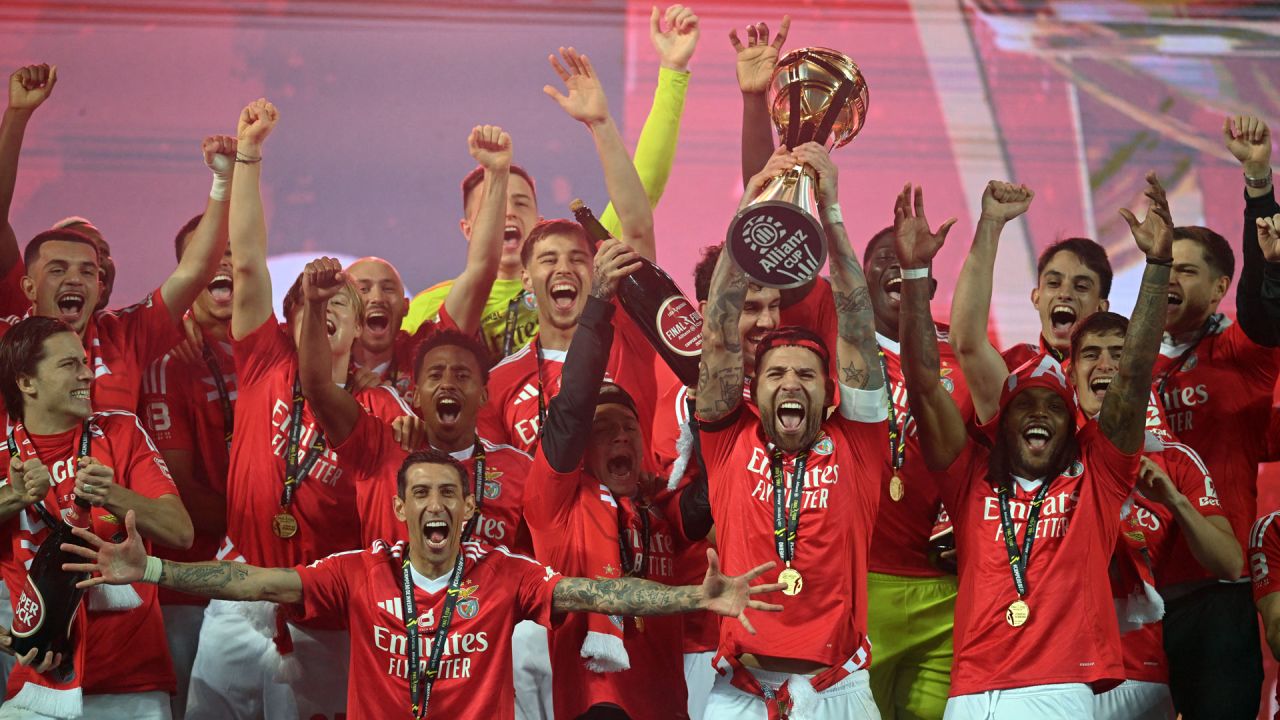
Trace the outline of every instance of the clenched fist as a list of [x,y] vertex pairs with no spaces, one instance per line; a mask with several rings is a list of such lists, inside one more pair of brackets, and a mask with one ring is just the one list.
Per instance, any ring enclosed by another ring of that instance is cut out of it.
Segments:
[[479,165],[488,171],[509,170],[512,158],[512,141],[510,135],[503,131],[501,127],[491,125],[475,126],[468,138],[468,148],[469,152]]
[[263,97],[252,102],[243,109],[240,115],[237,131],[238,143],[238,153],[249,156],[259,156],[262,144],[272,131],[278,120],[279,114],[275,106]]
[[9,109],[29,113],[33,111],[49,97],[57,80],[57,67],[44,64],[21,67],[11,74],[9,88]]

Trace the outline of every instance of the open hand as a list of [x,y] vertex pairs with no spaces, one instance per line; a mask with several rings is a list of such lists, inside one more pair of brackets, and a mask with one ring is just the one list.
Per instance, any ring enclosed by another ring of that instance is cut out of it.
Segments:
[[1167,260],[1172,258],[1173,223],[1165,190],[1161,185],[1154,171],[1150,171],[1146,177],[1148,187],[1144,194],[1151,203],[1143,221],[1139,223],[1133,213],[1123,207],[1118,211],[1129,225],[1137,245],[1150,259]]
[[751,599],[753,595],[782,591],[787,585],[783,583],[773,583],[751,586],[751,581],[775,567],[776,563],[771,561],[756,567],[742,575],[731,577],[722,574],[716,550],[707,548],[708,570],[701,587],[702,607],[724,617],[736,617],[748,632],[755,635],[755,630],[745,613],[746,609],[771,612],[779,612],[784,608],[780,605]]
[[307,303],[325,304],[340,291],[347,282],[347,277],[339,261],[330,257],[322,257],[309,262],[305,267],[303,274],[303,297]]
[[590,126],[606,122],[609,118],[607,99],[602,85],[587,56],[578,52],[572,47],[568,48],[560,47],[559,52],[564,61],[564,66],[554,54],[548,56],[552,68],[565,84],[568,95],[563,94],[551,85],[544,86],[544,93],[555,100],[569,116]]
[[[660,18],[658,6],[653,6],[650,21],[650,38],[661,59],[661,66],[670,69],[681,72],[687,71],[689,61],[693,54],[700,36],[699,19],[690,8],[678,4],[669,6]],[[667,26],[666,30],[661,29],[663,24]]]
[[141,537],[137,532],[135,511],[128,510],[125,517],[126,539],[121,543],[107,542],[92,532],[81,528],[71,528],[74,535],[88,543],[88,547],[77,544],[63,543],[60,548],[64,552],[88,561],[80,563],[64,563],[62,569],[67,572],[89,574],[88,578],[77,583],[77,588],[89,588],[100,584],[123,585],[141,581],[146,567],[147,553]]
[[779,31],[771,43],[768,26],[762,22],[747,26],[748,41],[745,46],[740,39],[736,28],[730,31],[729,38],[732,45],[737,54],[736,71],[740,89],[743,94],[761,94],[767,91],[782,48],[788,35],[790,24],[790,15],[784,15]]
[[490,171],[510,169],[513,151],[511,136],[500,127],[491,125],[474,126],[468,138],[468,150],[473,159],[482,167]]
[[57,81],[57,67],[44,64],[25,66],[17,69],[10,75],[8,108],[14,110],[30,113],[40,106],[50,95]]
[[945,238],[951,228],[958,220],[954,217],[947,220],[935,232],[930,230],[925,213],[923,191],[921,187],[907,183],[895,201],[894,216],[895,249],[903,269],[928,267],[945,242]]
[[984,190],[981,202],[981,214],[983,218],[1002,222],[1007,222],[1021,215],[1027,211],[1035,195],[1033,191],[1024,185],[991,180]]

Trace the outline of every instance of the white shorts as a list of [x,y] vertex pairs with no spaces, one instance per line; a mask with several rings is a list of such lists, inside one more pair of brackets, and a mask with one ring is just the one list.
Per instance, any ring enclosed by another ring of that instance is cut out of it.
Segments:
[[1095,720],[1174,720],[1175,714],[1169,686],[1165,684],[1130,680],[1126,681],[1110,691],[1094,696]]
[[712,651],[684,654],[684,674],[687,690],[687,706],[690,720],[702,720],[709,695],[718,675],[713,663],[716,652]]
[[[196,657],[192,668],[186,713],[186,720],[257,720],[261,718],[296,720],[299,716],[294,696],[288,685],[275,682],[276,664],[267,660],[276,656],[272,641],[248,620],[237,602],[213,600],[205,610]],[[267,603],[257,606],[264,609]]]
[[171,701],[172,713],[175,720],[184,720],[191,669],[195,659],[205,607],[196,605],[162,605],[161,609],[164,621],[167,641],[177,682],[177,691]]
[[[790,720],[879,720],[880,716],[872,695],[867,670],[858,670],[814,696],[815,703],[808,709],[793,709],[789,716]],[[765,701],[758,696],[742,691],[730,684],[728,677],[717,674],[707,701],[702,720],[767,720],[768,713]],[[748,669],[762,685],[776,689],[789,680],[808,682],[808,677],[766,671],[752,668]]]
[[296,703],[297,717],[309,720],[342,720],[346,714],[348,679],[350,660],[350,636],[346,630],[321,630],[309,629],[290,624],[290,631],[294,645],[293,656],[299,664],[301,676],[290,684]]
[[1092,689],[1087,684],[1072,683],[1034,686],[950,697],[942,720],[1092,720],[1094,716]]
[[[90,719],[112,719],[117,718],[133,720],[171,720],[170,706],[168,693],[157,691],[152,692],[92,695],[83,696],[83,711],[79,718]],[[0,720],[66,720],[22,709],[11,704],[0,708]]]
[[517,623],[513,629],[512,646],[513,675],[515,702],[515,720],[552,720],[554,716],[552,693],[552,673],[549,651],[548,630],[535,622],[525,620]]

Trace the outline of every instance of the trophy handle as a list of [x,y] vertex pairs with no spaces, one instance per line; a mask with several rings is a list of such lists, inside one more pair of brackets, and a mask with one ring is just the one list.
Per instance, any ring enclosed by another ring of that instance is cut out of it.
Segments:
[[821,120],[817,124],[796,120],[802,116],[803,83],[792,83],[787,87],[789,106],[789,119],[785,143],[787,148],[794,148],[806,142],[814,141],[825,147],[828,143],[831,131],[845,105],[856,88],[856,83],[846,78],[841,70],[818,54],[803,51],[803,56],[806,61],[820,67],[834,77],[842,78],[827,104]]

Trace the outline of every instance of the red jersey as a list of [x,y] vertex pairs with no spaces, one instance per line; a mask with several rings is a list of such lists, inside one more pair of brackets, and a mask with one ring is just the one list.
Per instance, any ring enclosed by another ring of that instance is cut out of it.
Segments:
[[[1280,590],[1280,586],[1277,582],[1278,575],[1272,573],[1272,569],[1280,566],[1280,523],[1275,522],[1280,516],[1280,512],[1273,512],[1258,519],[1252,527],[1250,534],[1249,553],[1253,593],[1255,604],[1265,597]],[[1280,689],[1277,689],[1277,703],[1280,704]],[[1276,711],[1275,720],[1280,720],[1280,711]]]
[[[393,499],[397,496],[397,473],[408,455],[394,439],[390,425],[363,411],[350,436],[334,449],[346,460],[345,465],[353,475],[360,523],[361,538],[366,545],[380,539],[388,542],[407,541],[407,526],[394,515]],[[475,539],[494,546],[505,546],[519,552],[532,552],[521,530],[524,485],[531,461],[530,457],[511,446],[500,446],[481,440],[485,458],[485,479],[480,517],[475,528]],[[475,455],[473,446],[451,455],[463,465],[474,489]]]
[[[836,348],[838,340],[838,318],[835,307],[832,288],[827,278],[818,276],[808,292],[798,302],[782,307],[780,311],[779,326],[798,326],[811,329],[822,337],[828,348]],[[784,300],[787,293],[784,290]]]
[[23,291],[21,285],[21,280],[25,273],[25,265],[20,257],[0,281],[0,315],[7,318],[11,316],[16,320],[24,316],[31,310],[32,304]]
[[1029,361],[1045,354],[1063,364],[1067,359],[1062,353],[1048,344],[1042,334],[1038,338],[1038,344],[1028,343],[1021,343],[1013,345],[1001,353],[1007,368],[1012,371]]
[[[83,691],[88,694],[126,693],[155,691],[174,692],[176,685],[155,585],[138,583],[132,585],[143,604],[128,611],[87,612],[86,657],[83,666]],[[164,462],[136,417],[128,412],[110,411],[93,414],[90,426],[91,437],[89,454],[114,470],[114,483],[150,499],[178,494]],[[13,431],[23,459],[38,456],[48,469],[54,484],[43,503],[55,518],[71,506],[82,425],[54,436],[29,435],[20,424]],[[47,527],[33,509],[20,512],[7,522],[9,540],[0,566],[15,612],[35,550],[50,535]],[[124,518],[113,515],[104,508],[91,509],[91,530],[108,541],[121,542],[125,537]],[[23,685],[29,668],[18,665],[10,676],[6,697],[12,697]],[[151,542],[143,541],[150,552]]]
[[[514,711],[511,639],[514,624],[527,619],[549,627],[561,617],[553,614],[553,592],[561,577],[556,571],[524,556],[474,543],[464,543],[464,576],[427,710],[430,718],[513,718]],[[347,710],[347,720],[411,718],[406,633],[403,607],[401,550],[376,541],[369,549],[338,554],[297,569],[302,582],[302,620],[349,627],[351,639]],[[421,666],[426,666],[444,605],[449,575],[430,580],[413,571],[415,605],[418,615]]]
[[[899,437],[905,439],[901,468],[898,473],[903,491],[898,502],[893,499],[891,483],[893,473],[891,452],[887,443],[881,451],[882,474],[879,507],[871,546],[869,567],[872,572],[911,577],[936,577],[945,574],[928,559],[929,540],[939,515],[941,496],[935,477],[923,463],[916,422],[911,415],[901,368],[899,343],[877,334],[877,340],[884,355],[888,376],[885,381],[891,390],[894,409],[891,420],[902,429]],[[967,385],[951,347],[945,328],[939,328],[937,337],[940,367],[940,383],[951,396],[967,423],[974,415]]]
[[[491,371],[488,384],[489,400],[477,417],[477,434],[500,444],[509,444],[529,454],[533,453],[538,443],[540,422],[539,408],[560,393],[562,368],[567,351],[542,349],[540,359],[536,340],[499,362]],[[629,393],[637,405],[638,417],[645,419],[653,417],[658,392],[655,369],[656,354],[642,332],[624,312],[618,312],[614,318],[616,333],[606,368],[605,381],[618,384]],[[642,423],[647,442],[651,427]]]
[[[169,353],[148,366],[144,379],[140,413],[147,429],[161,453],[176,452],[191,453],[192,481],[202,484],[225,499],[229,454],[226,431],[231,418],[224,407],[223,397],[214,376],[215,366],[221,378],[227,406],[233,413],[237,391],[234,359],[230,342],[206,338],[207,347],[214,358],[213,362],[186,363]],[[197,532],[192,547],[186,550],[159,548],[156,557],[184,562],[199,562],[213,559],[224,537]],[[159,591],[161,604],[207,605],[208,600],[161,587]]]
[[[228,512],[228,536],[250,564],[266,567],[290,567],[360,546],[354,481],[333,448],[326,448],[305,478],[301,478],[289,513],[297,520],[297,534],[286,540],[273,534],[272,518],[281,511],[294,384],[298,369],[295,347],[273,316],[245,337],[233,343],[238,381],[238,390],[227,488]],[[387,423],[411,412],[390,387],[381,386],[358,392],[355,397],[365,410]],[[304,403],[298,457],[305,457],[318,429],[311,411]]]
[[[1027,575],[1029,617],[1023,627],[1011,627],[1006,621],[1006,609],[1018,598],[1001,529],[999,499],[987,476],[990,451],[984,445],[971,441],[938,481],[956,533],[960,585],[956,608],[951,696],[1057,683],[1090,683],[1100,692],[1124,680],[1118,627],[1107,573],[1120,528],[1120,512],[1136,481],[1139,455],[1120,453],[1091,420],[1076,433],[1082,457],[1052,482],[1042,505]],[[1021,548],[1030,504],[1039,486],[1015,483],[1009,506]]]
[[[1242,547],[1248,544],[1248,530],[1256,516],[1257,464],[1266,452],[1266,434],[1271,418],[1271,398],[1280,370],[1280,350],[1255,345],[1232,320],[1220,315],[1215,329],[1196,346],[1169,344],[1167,335],[1155,367],[1155,385],[1174,434],[1201,455],[1215,484],[1221,503]],[[1211,579],[1207,572],[1201,570],[1195,579]]]
[[[737,622],[721,622],[719,653],[729,657],[749,653],[811,661],[830,666],[852,663],[851,670],[866,667],[870,659],[870,644],[866,636],[868,554],[880,493],[880,469],[888,440],[884,415],[888,402],[883,389],[877,391],[879,419],[849,420],[838,412],[823,422],[819,437],[810,448],[803,481],[803,493],[793,567],[804,577],[800,596],[790,597],[778,592],[758,597],[783,606],[781,613],[748,613],[759,634],[751,635]],[[736,576],[779,556],[774,541],[774,499],[770,472],[772,445],[763,434],[758,416],[741,405],[716,423],[701,422],[701,439],[723,571]],[[795,453],[785,454],[783,472],[787,485],[787,503],[794,476]],[[772,582],[778,576],[772,573],[761,580]],[[841,389],[842,394],[872,392]]]
[[[672,522],[661,515],[657,506],[638,507],[630,498],[615,498],[608,488],[583,470],[558,474],[539,452],[535,455],[527,482],[525,513],[538,559],[572,576],[592,578],[617,578],[622,574],[619,534],[625,528],[633,557],[644,553],[648,580],[675,585],[675,532]],[[682,661],[682,623],[679,616],[635,618],[610,615],[615,627],[619,626],[631,669],[604,673],[587,670],[581,654],[590,624],[587,614],[572,614],[550,636],[555,717],[575,718],[600,702],[617,704],[634,720],[663,720],[688,716]],[[643,547],[641,512],[649,519],[648,548]]]

